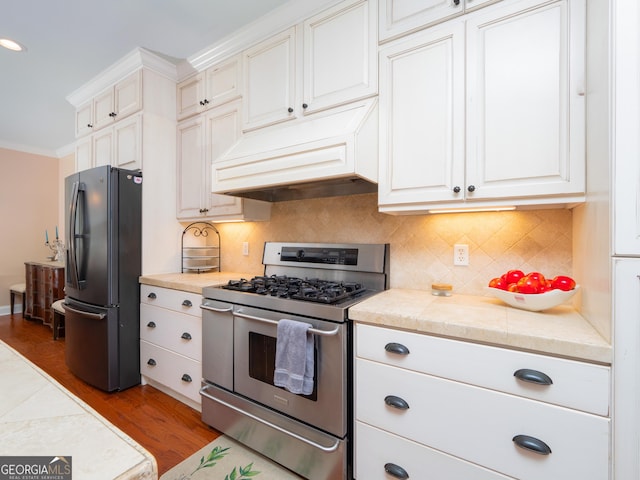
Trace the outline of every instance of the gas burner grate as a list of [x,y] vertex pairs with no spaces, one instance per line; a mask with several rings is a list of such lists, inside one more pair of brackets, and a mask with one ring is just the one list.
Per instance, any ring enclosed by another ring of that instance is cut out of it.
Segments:
[[361,284],[353,282],[340,282],[317,279],[304,279],[293,277],[272,275],[274,276],[260,276],[249,279],[231,280],[222,288],[238,291],[291,299],[329,304],[333,304],[357,295],[366,290]]

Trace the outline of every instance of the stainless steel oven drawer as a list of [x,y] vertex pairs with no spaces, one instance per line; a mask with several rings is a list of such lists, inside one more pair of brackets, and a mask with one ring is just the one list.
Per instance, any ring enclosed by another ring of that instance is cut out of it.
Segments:
[[200,391],[202,398],[202,420],[207,424],[253,449],[309,480],[343,480],[349,477],[347,473],[347,440],[337,438],[287,417],[212,385],[204,383]]

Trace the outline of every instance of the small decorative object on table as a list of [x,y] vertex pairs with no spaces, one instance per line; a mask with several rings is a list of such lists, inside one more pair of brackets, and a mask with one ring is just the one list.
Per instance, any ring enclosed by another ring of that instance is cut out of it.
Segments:
[[63,260],[63,256],[65,249],[64,243],[59,240],[58,228],[56,225],[55,230],[55,239],[53,242],[49,242],[48,232],[49,231],[45,230],[45,245],[49,247],[52,252],[54,252],[52,256],[48,257],[48,259],[55,262]]

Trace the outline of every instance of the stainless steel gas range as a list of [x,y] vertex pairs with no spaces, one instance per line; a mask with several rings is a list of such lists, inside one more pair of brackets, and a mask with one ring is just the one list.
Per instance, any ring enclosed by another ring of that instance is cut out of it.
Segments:
[[[206,423],[310,480],[340,480],[352,478],[352,450],[351,439],[353,419],[352,326],[348,317],[349,307],[387,288],[389,269],[389,246],[385,244],[339,244],[266,242],[263,250],[264,276],[234,280],[221,287],[208,287],[203,290],[203,358],[202,419]],[[314,384],[304,393],[296,393],[275,385],[274,379],[279,324],[283,320],[305,323],[312,360],[308,365]]]

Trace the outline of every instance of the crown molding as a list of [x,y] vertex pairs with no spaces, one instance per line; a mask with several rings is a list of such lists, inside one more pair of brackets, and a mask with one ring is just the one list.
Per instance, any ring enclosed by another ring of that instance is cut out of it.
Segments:
[[190,56],[177,66],[177,76],[180,81],[248,48],[276,33],[280,32],[344,0],[291,0],[280,7],[273,10],[257,20],[233,32],[218,42]]
[[175,82],[177,79],[177,70],[175,64],[144,48],[138,47],[109,67],[78,89],[64,98],[76,108],[132,73],[142,68],[148,69],[156,72],[170,79]]
[[20,144],[13,143],[0,140],[0,148],[3,149],[9,150],[42,156],[48,157],[56,159],[58,158],[56,150],[51,150]]

